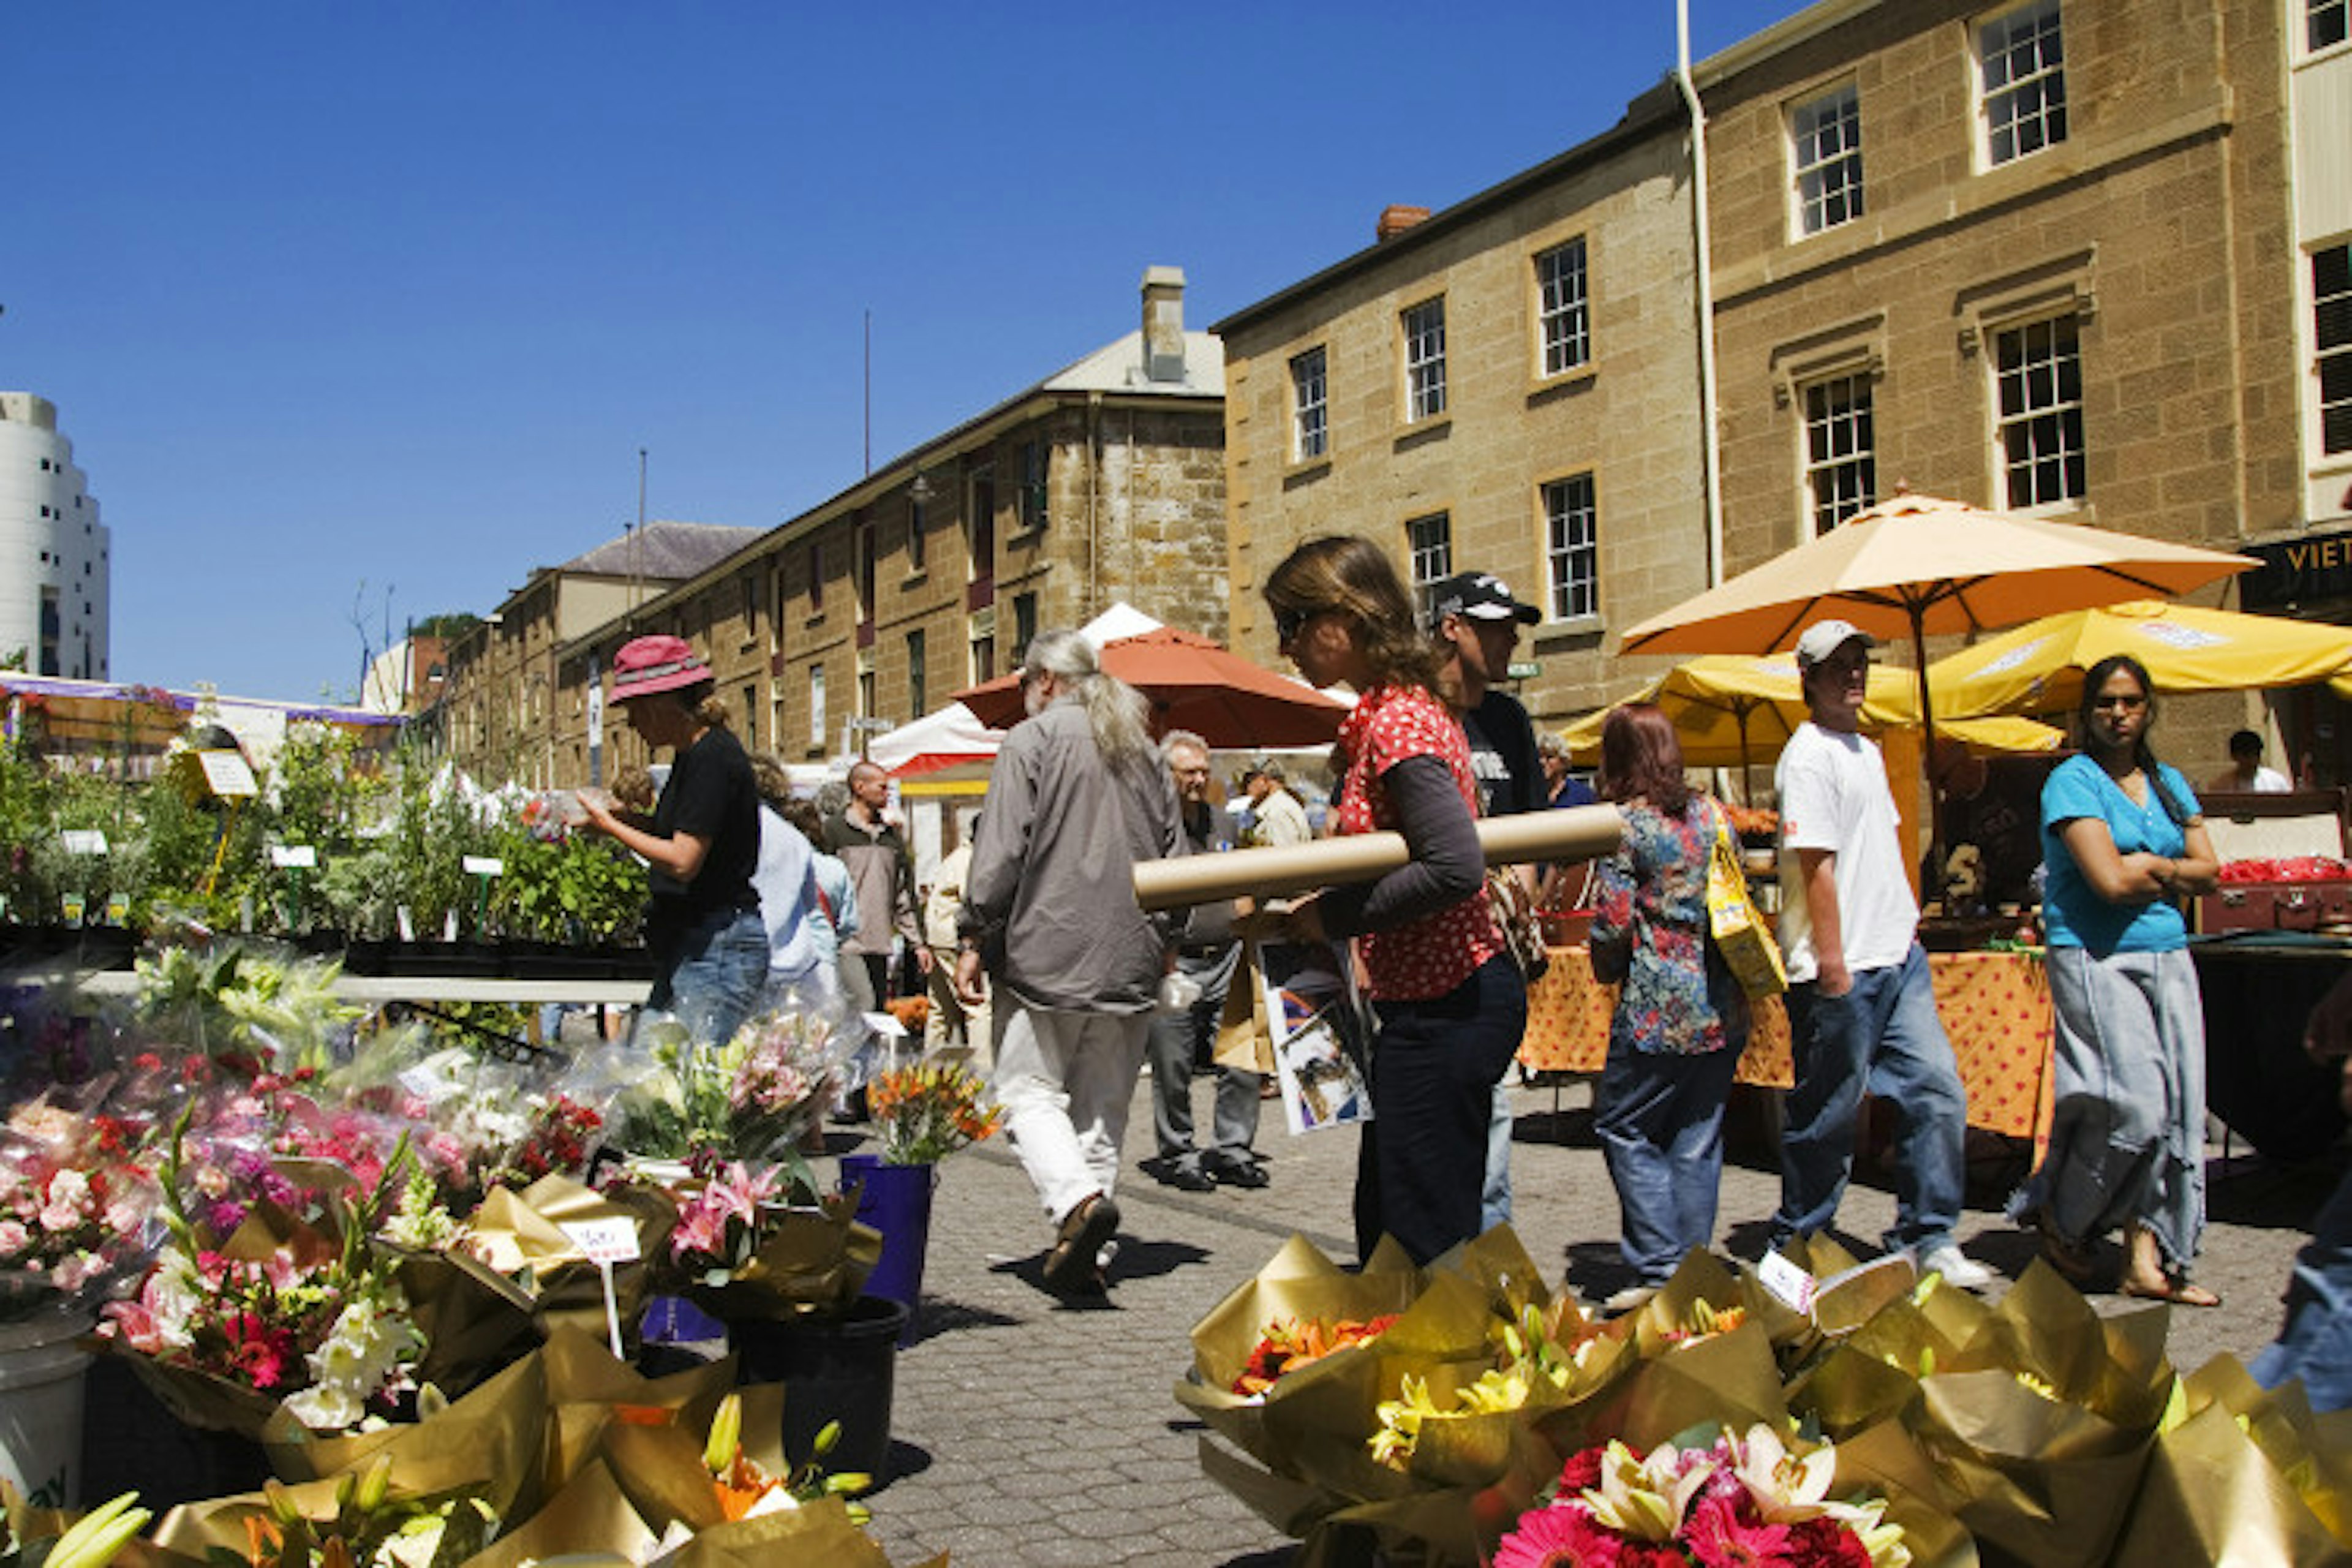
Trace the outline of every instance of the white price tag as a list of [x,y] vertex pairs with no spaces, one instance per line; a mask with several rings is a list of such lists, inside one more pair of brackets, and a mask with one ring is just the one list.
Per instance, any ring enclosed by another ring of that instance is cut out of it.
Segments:
[[1817,1289],[1817,1282],[1813,1276],[1777,1252],[1768,1252],[1758,1267],[1759,1280],[1769,1293],[1792,1310],[1810,1316]]
[[270,846],[270,856],[273,866],[281,868],[315,868],[317,861],[315,847],[303,845],[299,846]]
[[560,1223],[564,1235],[591,1260],[600,1264],[619,1264],[636,1260],[640,1256],[636,1224],[633,1219],[624,1216]]
[[248,761],[236,751],[208,750],[194,752],[207,786],[214,795],[226,798],[247,798],[258,795],[257,783]]
[[860,1015],[862,1022],[877,1036],[888,1039],[906,1038],[908,1034],[907,1027],[894,1016],[886,1012],[865,1012]]
[[462,868],[466,874],[491,877],[502,876],[504,868],[503,858],[488,857],[467,856],[462,858]]
[[59,836],[66,853],[75,856],[104,856],[110,852],[106,835],[100,830],[91,829],[62,830]]

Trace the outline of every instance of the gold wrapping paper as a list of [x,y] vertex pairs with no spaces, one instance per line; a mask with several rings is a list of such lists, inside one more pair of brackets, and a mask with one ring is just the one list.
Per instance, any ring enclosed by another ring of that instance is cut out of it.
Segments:
[[415,1369],[415,1379],[455,1398],[537,1342],[539,1332],[531,1294],[463,1251],[432,1252],[385,1247],[398,1258],[394,1276],[409,1303],[409,1316],[425,1336],[427,1346]]
[[[533,1303],[534,1315],[543,1332],[563,1322],[603,1334],[606,1326],[603,1282],[598,1269],[560,1228],[563,1223],[625,1217],[636,1225],[642,1258],[651,1258],[665,1242],[674,1214],[664,1200],[640,1188],[629,1202],[617,1201],[562,1175],[548,1175],[519,1193],[504,1187],[491,1189],[468,1226],[467,1249],[493,1273],[518,1280]],[[646,1289],[646,1265],[642,1261],[614,1268],[614,1289],[625,1333],[633,1332]]]
[[1879,1423],[1834,1443],[1837,1463],[1831,1495],[1846,1501],[1878,1497],[1887,1501],[1887,1519],[1902,1529],[1913,1568],[1977,1568],[1979,1560],[1974,1541],[1943,1506],[1934,1469],[1906,1428],[1895,1421]]
[[530,1518],[465,1563],[462,1568],[522,1568],[523,1564],[572,1554],[615,1555],[637,1563],[649,1557],[659,1537],[633,1509],[614,1477],[601,1459],[592,1459]]
[[[1410,856],[1401,833],[1377,833],[1315,840],[1304,845],[1241,849],[1219,854],[1138,862],[1131,874],[1138,902],[1147,912],[1244,897],[1266,898],[1296,894],[1334,885],[1372,880],[1407,864]],[[1615,851],[1622,837],[1622,818],[1613,805],[1592,805],[1480,819],[1475,826],[1489,865],[1595,859]]]
[[[711,1474],[702,1462],[709,1424],[681,1418],[658,1425],[632,1421],[609,1423],[599,1436],[599,1454],[640,1516],[658,1532],[675,1522],[699,1532],[726,1522]],[[782,1384],[748,1385],[734,1391],[741,1396],[741,1447],[746,1458],[770,1476],[783,1477],[788,1469],[781,1448],[785,1391]]]
[[[770,1568],[781,1564],[824,1564],[827,1568],[889,1568],[888,1559],[878,1544],[852,1521],[843,1500],[830,1497],[802,1504],[799,1508],[715,1526],[702,1531],[675,1552],[656,1560],[655,1568]],[[926,1567],[945,1568],[945,1553]]]
[[596,1454],[605,1428],[616,1420],[673,1421],[704,1434],[719,1401],[734,1385],[737,1365],[731,1356],[658,1379],[648,1379],[612,1355],[602,1336],[564,1325],[551,1332],[542,1352],[551,1415],[546,1468],[551,1490],[571,1481]]
[[818,1205],[773,1211],[761,1222],[767,1234],[757,1252],[719,1287],[698,1281],[688,1284],[686,1293],[706,1311],[725,1321],[781,1320],[809,1313],[843,1312],[856,1301],[881,1254],[881,1232],[855,1220],[856,1198],[846,1194],[822,1196]]
[[2183,1562],[2311,1563],[2352,1562],[2352,1410],[2315,1415],[2296,1383],[2268,1392],[2256,1385],[2234,1358],[2224,1355],[2183,1381],[2178,1416],[2167,1416],[2113,1559],[2116,1568],[2147,1568]]
[[540,1355],[528,1355],[430,1418],[362,1434],[327,1437],[312,1434],[281,1409],[272,1416],[261,1436],[273,1470],[288,1482],[311,1481],[365,1468],[382,1455],[393,1459],[393,1483],[407,1493],[425,1496],[474,1487],[502,1521],[520,1517],[535,1507],[548,1409],[546,1373]]

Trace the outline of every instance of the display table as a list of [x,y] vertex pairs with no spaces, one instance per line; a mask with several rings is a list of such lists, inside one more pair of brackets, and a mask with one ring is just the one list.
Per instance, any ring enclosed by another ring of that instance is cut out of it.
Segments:
[[[539,1005],[551,1003],[641,1006],[651,990],[649,981],[601,979],[524,980],[501,977],[428,976],[360,976],[338,974],[331,986],[334,996],[348,1002],[370,1004],[402,1001],[438,1001]],[[134,970],[108,970],[58,974],[89,994],[105,996],[136,994],[140,979]]]
[[[2046,1136],[2051,1109],[2052,1011],[2045,971],[2038,957],[2020,952],[1933,953],[1929,959],[1938,1012],[1954,1047],[1974,1127],[2041,1142]],[[1529,994],[1528,1020],[1518,1058],[1531,1070],[1598,1074],[1603,1067],[1617,988],[1595,980],[1586,947],[1551,948],[1549,968]],[[1780,997],[1756,1005],[1750,1038],[1736,1073],[1739,1083],[1786,1089],[1793,1082],[1786,1011]]]

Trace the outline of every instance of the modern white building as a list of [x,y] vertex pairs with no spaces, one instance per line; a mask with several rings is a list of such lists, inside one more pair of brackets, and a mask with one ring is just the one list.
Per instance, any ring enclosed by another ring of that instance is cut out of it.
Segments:
[[55,405],[44,398],[24,392],[0,392],[0,663],[22,655],[23,668],[33,674],[101,680],[110,678],[110,539],[81,470],[73,463],[71,442],[58,434]]

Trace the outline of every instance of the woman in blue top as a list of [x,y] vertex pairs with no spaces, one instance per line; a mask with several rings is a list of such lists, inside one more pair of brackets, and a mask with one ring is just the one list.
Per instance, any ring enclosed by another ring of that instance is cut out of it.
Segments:
[[2138,661],[2121,655],[2099,661],[2085,676],[2077,722],[2083,751],[2052,772],[2042,795],[2048,973],[2054,1008],[2054,1114],[2047,1156],[2011,1206],[2042,1231],[2045,1257],[2079,1284],[2091,1273],[2090,1246],[2109,1229],[2127,1228],[2130,1247],[2120,1287],[2125,1293],[2192,1306],[2219,1306],[2219,1297],[2187,1279],[2203,1226],[2204,1047],[2201,1000],[2176,897],[2211,889],[2219,868],[2195,796],[2180,773],[2155,760],[2146,739],[2154,719],[2153,687]]
[[1725,1105],[1750,1024],[1747,997],[1708,938],[1707,887],[1710,855],[1722,821],[1717,803],[1686,784],[1677,734],[1663,711],[1650,704],[1628,703],[1610,712],[1601,741],[1601,795],[1618,805],[1625,822],[1622,846],[1600,866],[1598,906],[1590,934],[1591,962],[1597,979],[1622,985],[1612,1017],[1607,1058],[1596,1095],[1595,1132],[1621,1202],[1622,1257],[1639,1279],[1605,1303],[1612,1310],[1631,1308],[1662,1285],[1688,1251],[1711,1246],[1717,1215]]

